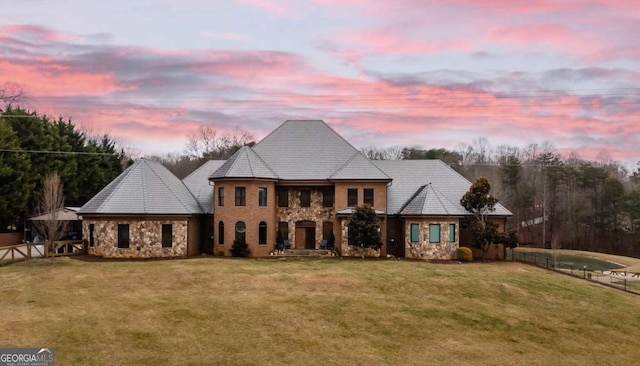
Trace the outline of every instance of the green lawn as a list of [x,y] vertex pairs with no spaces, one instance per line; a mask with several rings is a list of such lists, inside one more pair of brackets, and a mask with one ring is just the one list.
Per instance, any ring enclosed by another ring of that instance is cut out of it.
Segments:
[[412,365],[431,364],[462,365],[537,365],[634,364],[640,356],[637,340],[640,336],[640,297],[531,266],[512,263],[435,264],[410,261],[380,261],[336,259],[240,260],[207,257],[198,259],[130,262],[85,261],[68,258],[57,259],[54,266],[41,259],[0,267],[0,347],[54,347],[58,365],[168,364],[295,365]]

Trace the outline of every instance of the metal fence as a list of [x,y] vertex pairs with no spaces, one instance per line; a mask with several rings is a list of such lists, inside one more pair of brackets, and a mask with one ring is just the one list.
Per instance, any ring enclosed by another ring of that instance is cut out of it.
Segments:
[[595,268],[598,266],[581,265],[577,265],[555,258],[547,253],[541,253],[527,252],[508,250],[506,258],[508,260],[526,263],[550,270],[580,278],[632,293],[640,295],[640,273],[626,271],[623,269],[611,269]]

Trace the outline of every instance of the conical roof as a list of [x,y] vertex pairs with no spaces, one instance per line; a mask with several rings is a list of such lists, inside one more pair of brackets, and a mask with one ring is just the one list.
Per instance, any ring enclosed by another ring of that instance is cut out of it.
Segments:
[[196,199],[183,183],[160,163],[146,159],[140,159],[128,168],[83,206],[79,209],[78,214],[176,214],[180,215],[193,214],[199,214],[203,212]]

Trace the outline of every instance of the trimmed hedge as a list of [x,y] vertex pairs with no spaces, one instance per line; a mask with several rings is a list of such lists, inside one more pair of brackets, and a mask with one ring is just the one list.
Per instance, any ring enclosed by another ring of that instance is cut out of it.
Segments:
[[456,258],[461,261],[468,262],[472,261],[473,259],[472,251],[470,248],[466,247],[459,247],[456,251]]

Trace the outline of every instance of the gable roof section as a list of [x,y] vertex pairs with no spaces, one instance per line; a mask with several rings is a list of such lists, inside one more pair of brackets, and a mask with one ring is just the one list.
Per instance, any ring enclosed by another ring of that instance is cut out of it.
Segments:
[[186,177],[182,181],[198,202],[204,213],[209,214],[214,214],[213,195],[213,187],[209,185],[209,181],[208,179],[211,175],[214,172],[226,162],[225,160],[209,160],[204,164]]
[[243,146],[228,160],[221,166],[211,174],[210,179],[223,178],[255,178],[278,179],[278,177],[270,167],[248,146]]
[[381,170],[360,152],[356,152],[335,174],[331,175],[331,179],[338,180],[350,180],[354,179],[371,180],[390,180],[391,178]]
[[[324,122],[320,120],[288,120],[281,125],[252,148],[275,173],[282,180],[328,180],[341,169],[354,155],[360,153],[356,149]],[[377,173],[384,179],[389,179],[383,174]],[[369,162],[372,170],[377,171],[373,165]],[[343,175],[350,175],[349,169]]]
[[[440,215],[445,211],[449,211],[448,215],[470,215],[459,203],[463,195],[469,190],[472,183],[440,160],[400,160],[390,161],[381,160],[372,162],[394,180],[387,190],[387,213],[392,214],[409,214],[421,209],[423,215]],[[488,214],[492,216],[509,216],[513,214],[499,203],[494,211]]]
[[183,183],[160,163],[145,159],[140,159],[122,173],[97,194],[79,210],[77,214],[172,214],[183,215],[204,213],[195,198]]

